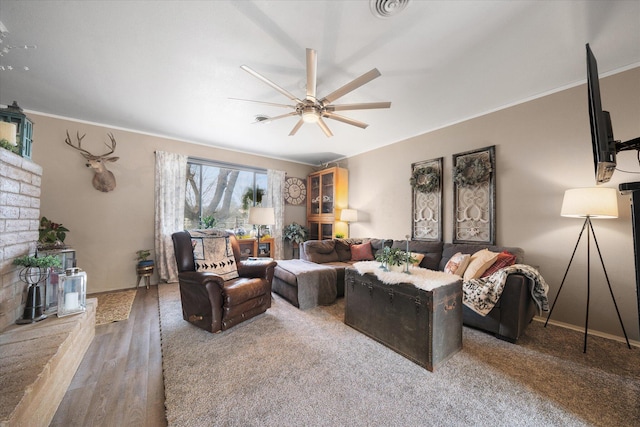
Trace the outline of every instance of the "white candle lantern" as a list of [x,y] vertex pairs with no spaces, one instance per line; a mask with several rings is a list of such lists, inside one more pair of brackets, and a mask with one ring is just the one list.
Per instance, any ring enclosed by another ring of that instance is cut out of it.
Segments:
[[59,275],[58,294],[58,317],[84,312],[86,309],[86,288],[87,276],[85,272],[77,268],[67,268],[65,274]]

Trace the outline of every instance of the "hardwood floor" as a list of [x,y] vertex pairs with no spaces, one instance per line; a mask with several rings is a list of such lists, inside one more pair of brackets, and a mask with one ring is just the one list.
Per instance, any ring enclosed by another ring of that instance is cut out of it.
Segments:
[[151,286],[149,290],[139,288],[128,320],[97,326],[96,335],[74,377],[52,421],[51,426],[166,426],[164,406],[164,390],[160,341],[157,286]]

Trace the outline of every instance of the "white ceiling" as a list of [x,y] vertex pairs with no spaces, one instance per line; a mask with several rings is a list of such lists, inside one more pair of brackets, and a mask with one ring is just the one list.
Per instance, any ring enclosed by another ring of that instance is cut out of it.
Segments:
[[[28,112],[37,112],[316,165],[361,153],[586,81],[585,42],[589,42],[598,60],[600,75],[640,65],[640,1],[412,1],[398,16],[382,19],[372,15],[368,0],[336,1],[36,1],[0,0],[0,20],[9,30],[1,45],[37,45],[37,49],[12,49],[0,59],[0,66],[14,66],[13,71],[0,71],[0,104],[9,105],[15,100]],[[305,48],[315,48],[318,55],[318,96],[323,96],[376,66],[383,75],[340,99],[340,103],[392,101],[391,109],[342,112],[346,116],[371,124],[365,130],[332,120],[325,120],[335,135],[328,139],[317,125],[305,124],[292,138],[287,135],[299,119],[291,117],[266,124],[253,124],[255,115],[275,116],[288,111],[281,108],[231,100],[239,98],[286,104],[290,100],[239,68],[244,63],[299,97],[305,95]]]

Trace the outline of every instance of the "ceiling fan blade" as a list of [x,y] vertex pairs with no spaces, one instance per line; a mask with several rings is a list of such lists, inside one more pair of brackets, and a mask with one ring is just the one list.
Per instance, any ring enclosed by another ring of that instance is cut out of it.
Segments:
[[325,106],[326,111],[335,111],[358,110],[369,109],[390,108],[392,102],[375,102],[373,103],[361,103],[351,104],[329,105]]
[[297,115],[299,115],[298,112],[294,111],[295,112],[292,112],[277,116],[273,117],[263,120],[255,122],[253,123],[267,123],[280,119]]
[[306,85],[307,93],[306,91],[307,99],[314,101],[316,101],[316,92],[317,70],[317,59],[316,50],[307,48],[306,51],[306,61],[307,81]]
[[253,70],[249,67],[243,64],[240,68],[262,81],[276,90],[290,99],[297,103],[301,103],[302,101],[286,90],[262,75]]
[[330,112],[324,112],[323,116],[328,118],[346,123],[355,126],[359,127],[363,129],[367,128],[368,126],[369,125],[363,122]]
[[294,136],[296,133],[304,123],[304,122],[301,118],[296,124],[289,134],[289,136]]
[[281,107],[295,109],[296,107],[292,105],[273,103],[260,101],[244,99],[234,98],[229,98],[227,99],[247,102],[258,103],[271,106]]
[[321,103],[328,104],[363,85],[380,76],[382,74],[375,68],[357,78],[341,87],[328,95],[321,100]]
[[324,121],[323,121],[321,117],[318,117],[318,121],[317,123],[319,126],[323,131],[327,137],[332,137],[333,135],[332,133]]

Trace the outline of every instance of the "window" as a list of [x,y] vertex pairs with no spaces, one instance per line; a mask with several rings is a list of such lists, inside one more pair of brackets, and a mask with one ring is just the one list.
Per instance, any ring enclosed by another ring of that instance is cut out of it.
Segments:
[[216,163],[203,160],[188,159],[187,168],[187,173],[184,229],[205,228],[213,227],[234,230],[239,235],[248,234],[252,227],[247,223],[249,208],[261,203],[267,187],[267,175],[266,170],[256,169],[235,165]]

